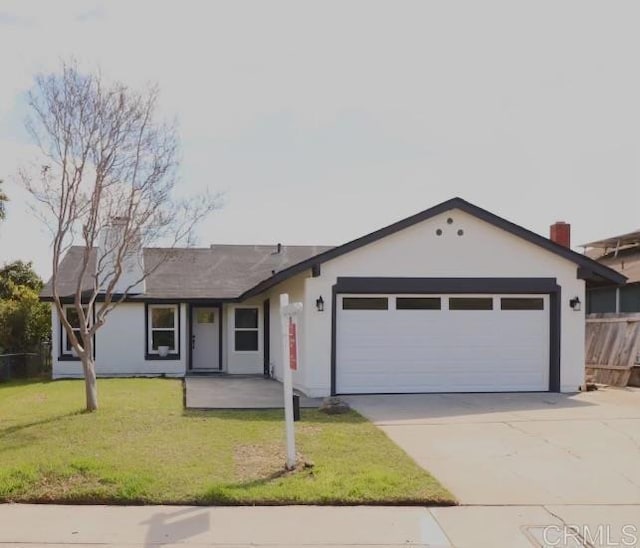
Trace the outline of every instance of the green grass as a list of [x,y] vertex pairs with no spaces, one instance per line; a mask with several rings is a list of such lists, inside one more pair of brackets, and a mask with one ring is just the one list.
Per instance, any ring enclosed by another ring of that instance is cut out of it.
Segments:
[[284,473],[284,432],[282,411],[185,411],[182,407],[182,382],[164,379],[99,379],[100,410],[95,413],[82,413],[84,390],[82,381],[30,382],[0,383],[0,501],[85,503],[242,504],[452,504],[454,499],[434,478],[420,468],[384,434],[355,412],[339,416],[327,416],[315,410],[302,410],[302,420],[296,424],[299,458],[309,464],[294,472]]

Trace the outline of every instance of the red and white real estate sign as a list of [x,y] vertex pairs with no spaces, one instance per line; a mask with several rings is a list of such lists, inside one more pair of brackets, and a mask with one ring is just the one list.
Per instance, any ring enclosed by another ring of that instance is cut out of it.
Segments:
[[291,316],[289,319],[289,364],[291,370],[297,370],[297,339],[296,324]]
[[298,362],[296,323],[295,318],[303,311],[303,304],[299,302],[289,303],[289,294],[283,293],[280,297],[281,335],[283,356],[289,355],[289,367],[286,367],[286,362],[283,363],[283,384],[285,419],[286,441],[287,450],[286,469],[291,470],[295,469],[296,463],[295,436],[294,421],[292,371],[297,370]]

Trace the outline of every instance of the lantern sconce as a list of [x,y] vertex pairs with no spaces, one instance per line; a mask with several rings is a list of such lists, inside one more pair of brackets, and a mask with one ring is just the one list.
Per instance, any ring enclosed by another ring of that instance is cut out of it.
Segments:
[[570,299],[569,304],[573,311],[577,312],[581,311],[581,302],[578,296],[574,297],[575,298]]
[[324,310],[324,301],[321,295],[317,300],[316,298],[316,307],[319,312],[323,312]]

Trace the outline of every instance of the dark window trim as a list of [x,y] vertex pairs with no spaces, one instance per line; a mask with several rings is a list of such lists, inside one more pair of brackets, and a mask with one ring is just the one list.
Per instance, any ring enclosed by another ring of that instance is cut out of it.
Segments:
[[[514,312],[523,311],[544,311],[544,299],[541,297],[500,297],[500,310],[509,312],[510,311],[516,311]],[[509,303],[513,303],[516,301],[524,301],[534,303],[535,301],[535,306],[510,307],[508,304],[505,308],[505,304]]]
[[65,361],[78,362],[82,360],[78,357],[72,355],[67,354],[63,355],[59,355],[58,357],[58,361]]
[[[359,311],[389,311],[389,298],[385,296],[364,296],[362,297],[343,297],[341,304],[342,304],[342,310]],[[360,303],[375,301],[379,301],[381,305],[384,300],[384,307],[376,307],[370,308],[365,306],[352,308],[348,303],[357,304],[353,301],[357,301]],[[346,303],[349,306],[345,306]]]
[[[145,303],[144,310],[144,318],[145,356],[145,360],[153,360],[176,361],[181,359],[181,321],[182,311],[181,302],[175,302],[153,303]],[[176,352],[168,354],[165,358],[157,354],[149,352],[149,306],[155,304],[163,304],[169,306],[177,306],[177,317],[178,321],[177,330],[177,337]]]
[[337,362],[336,349],[337,327],[337,297],[339,293],[459,293],[481,294],[485,293],[546,294],[550,295],[549,313],[550,319],[549,392],[559,392],[561,387],[561,314],[562,290],[555,278],[369,278],[339,277],[336,284],[332,286],[331,337],[331,395],[336,396]]
[[[410,311],[414,310],[421,311],[427,310],[440,311],[442,310],[442,297],[396,297],[395,301],[395,310]],[[428,302],[438,306],[429,306],[425,307],[417,306],[398,306],[402,303],[407,303],[412,300],[415,301],[419,301]]]
[[270,377],[271,373],[270,368],[270,299],[266,298],[263,302],[263,373],[265,377]]
[[188,361],[187,366],[188,370],[192,370],[193,352],[192,342],[193,330],[194,314],[198,308],[216,308],[218,311],[218,324],[219,338],[218,353],[219,365],[218,370],[222,372],[223,368],[222,352],[223,340],[223,308],[222,303],[215,303],[207,304],[201,303],[195,304],[189,303],[187,312],[189,320],[187,324],[188,331],[187,336],[187,349]]
[[[471,296],[469,297],[450,297],[448,300],[448,307],[450,311],[458,312],[459,311],[494,311],[494,299],[491,297],[479,297]],[[488,307],[482,306],[483,307],[464,306],[462,301],[475,302],[479,304],[488,305]]]
[[[58,361],[81,361],[80,357],[74,356],[70,353],[67,352],[64,343],[64,326],[59,318],[59,344]],[[93,341],[93,359],[96,360],[96,335],[94,332]],[[73,306],[75,302],[64,303],[63,301],[62,305],[64,311],[68,307]],[[93,321],[95,322],[95,305],[92,310]]]
[[[260,307],[257,305],[241,305],[233,307],[233,326],[232,331],[233,335],[232,340],[233,352],[238,353],[255,353],[260,352]],[[257,334],[257,348],[254,350],[236,350],[236,339],[235,335],[238,330],[243,331],[251,332],[255,331]],[[256,328],[236,328],[236,311],[241,309],[252,309],[256,310],[257,317]]]

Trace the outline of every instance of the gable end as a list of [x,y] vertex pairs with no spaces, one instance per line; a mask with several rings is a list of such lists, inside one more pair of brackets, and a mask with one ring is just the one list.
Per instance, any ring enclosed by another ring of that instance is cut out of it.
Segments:
[[383,228],[317,255],[281,271],[261,282],[240,297],[244,299],[260,293],[272,287],[294,275],[310,269],[317,270],[322,263],[340,256],[440,214],[454,209],[458,209],[464,212],[572,262],[578,266],[577,277],[595,283],[604,283],[620,285],[625,283],[626,277],[611,269],[585,256],[573,251],[531,231],[470,203],[461,198],[456,197]]

